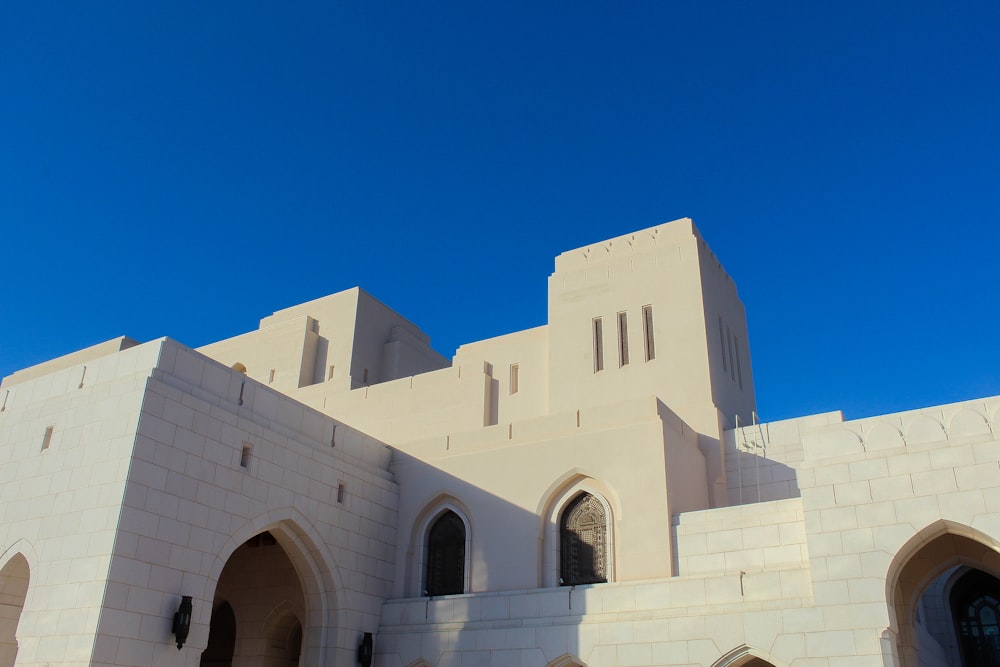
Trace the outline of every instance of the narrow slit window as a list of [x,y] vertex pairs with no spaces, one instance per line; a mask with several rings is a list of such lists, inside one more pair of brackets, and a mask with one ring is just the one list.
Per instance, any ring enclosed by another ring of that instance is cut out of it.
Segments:
[[509,394],[517,394],[519,387],[519,364],[510,364],[510,381]]
[[730,374],[732,379],[735,380],[736,379],[735,372],[735,366],[733,348],[733,343],[730,326],[727,326],[726,329],[729,351],[730,361]]
[[344,502],[346,491],[345,484],[341,482],[338,486],[337,495],[337,502],[342,504]]
[[252,446],[248,444],[244,443],[242,447],[240,459],[240,466],[245,469],[249,469],[251,457],[252,451]]
[[50,446],[54,428],[54,426],[48,426],[45,431],[41,448],[42,451],[47,450]]
[[655,352],[653,326],[652,313],[652,305],[647,305],[642,307],[644,343],[645,360],[648,361],[655,359]]
[[743,387],[742,382],[742,378],[740,358],[740,350],[738,337],[734,337],[735,357],[738,385],[741,391]]
[[629,362],[628,331],[627,322],[627,315],[624,311],[617,314],[618,341],[619,363],[620,367],[626,366]]
[[363,383],[367,384],[369,380],[369,372],[368,368],[364,368],[363,371]]
[[335,367],[334,365],[330,365],[329,367],[327,380],[332,380],[334,376]]
[[595,373],[603,370],[604,366],[603,349],[603,342],[602,319],[599,317],[593,319],[593,347],[594,369]]
[[724,333],[723,328],[723,324],[721,315],[718,320],[719,324],[719,330],[721,351],[722,359],[723,371],[728,372],[726,360],[726,346]]
[[270,384],[274,382],[276,370],[274,369],[270,369],[268,383]]

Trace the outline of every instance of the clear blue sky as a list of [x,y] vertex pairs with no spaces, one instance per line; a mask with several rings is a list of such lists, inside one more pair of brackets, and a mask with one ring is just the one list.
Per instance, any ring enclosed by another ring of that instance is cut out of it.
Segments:
[[0,11],[0,375],[124,333],[146,341],[166,334],[194,347],[247,331],[277,309],[359,284],[421,326],[446,357],[460,344],[545,323],[546,278],[556,253],[679,217],[691,216],[737,283],[749,315],[759,411],[765,421],[842,408],[852,418],[1000,393],[997,257],[1000,241],[1000,4],[994,0],[943,2],[493,2],[99,2],[7,2]]

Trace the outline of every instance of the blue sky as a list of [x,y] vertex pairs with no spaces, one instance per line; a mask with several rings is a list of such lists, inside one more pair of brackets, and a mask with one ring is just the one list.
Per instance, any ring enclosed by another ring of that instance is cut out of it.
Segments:
[[842,408],[852,418],[1000,393],[996,259],[1000,238],[1000,3],[994,1],[833,3],[773,2],[460,2],[192,3],[2,3],[0,11],[0,375],[124,333],[144,341],[167,334],[193,347],[247,331],[274,310],[359,284],[421,326],[448,357],[459,344],[545,323],[546,279],[558,252],[690,215],[739,286],[749,317],[759,412],[765,421]]

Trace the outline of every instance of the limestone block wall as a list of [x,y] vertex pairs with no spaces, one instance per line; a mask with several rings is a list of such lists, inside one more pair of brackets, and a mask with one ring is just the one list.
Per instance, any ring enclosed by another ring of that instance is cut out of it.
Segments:
[[823,658],[803,659],[832,651],[831,638],[821,631],[808,636],[805,630],[816,627],[816,612],[811,608],[808,570],[791,568],[765,572],[738,574],[683,577],[635,582],[457,596],[430,600],[401,600],[388,602],[383,609],[382,625],[375,641],[377,667],[404,667],[420,660],[436,667],[476,664],[533,667],[559,663],[559,658],[577,660],[591,667],[675,665],[710,667],[729,654],[749,653],[785,665],[827,665]]
[[802,418],[759,424],[744,424],[739,427],[724,431],[723,444],[725,453],[728,500],[730,505],[736,505],[796,497],[800,495],[795,468],[804,458],[802,439],[803,431],[844,422],[840,412],[832,412]]
[[316,321],[310,317],[305,316],[281,322],[265,328],[199,348],[200,352],[231,368],[240,363],[249,377],[285,392],[314,383],[314,369],[319,337],[316,331]]
[[456,353],[453,362],[454,366],[473,367],[485,363],[489,364],[489,373],[492,379],[489,424],[518,421],[547,414],[549,389],[548,344],[548,328],[543,326],[460,346]]
[[17,371],[2,379],[0,383],[0,388],[7,387],[72,367],[78,367],[113,353],[139,345],[138,341],[125,336],[121,336],[51,360]]
[[492,379],[481,362],[433,371],[348,391],[331,391],[327,383],[306,387],[291,393],[294,398],[315,409],[352,425],[376,438],[396,446],[434,436],[445,437],[449,434],[477,430],[488,424]]
[[796,498],[749,505],[714,509],[680,514],[675,519],[678,560],[678,573],[682,576],[708,576],[712,575],[771,572],[789,568],[801,569],[808,566],[809,560],[801,500]]
[[159,352],[155,345],[136,347],[75,365],[6,386],[0,417],[0,570],[14,559],[27,566],[17,571],[27,575],[23,608],[10,609],[7,623],[17,623],[18,665],[87,665],[90,661],[114,547],[120,507],[130,469],[129,463],[149,368],[154,365]]
[[[717,415],[705,407],[717,407],[731,419],[737,414],[748,421],[755,406],[751,379],[720,370],[728,362],[736,369],[737,344],[727,338],[725,352],[731,363],[718,358],[717,321],[722,316],[730,336],[739,339],[742,363],[750,369],[743,311],[733,283],[723,272],[690,219],[684,219],[562,253],[555,260],[556,269],[549,280],[549,349],[550,406],[553,411],[571,410],[654,393],[695,429],[718,439]],[[622,354],[622,346],[628,349],[627,363]],[[601,334],[595,332],[599,318]]]
[[1000,428],[1000,398],[993,398],[839,423],[800,425],[804,458],[797,466],[816,604],[827,628],[843,634],[843,649],[837,655],[856,664],[881,664],[901,659],[914,666],[913,647],[907,645],[914,634],[911,612],[901,606],[935,575],[960,562],[1000,573],[1000,445],[995,434]]
[[[230,556],[243,542],[265,530],[274,534],[302,579],[307,618],[303,619],[303,659],[309,664],[345,664],[352,656],[361,633],[376,628],[383,597],[390,591],[398,491],[387,470],[390,453],[384,445],[181,345],[164,340],[144,394],[93,659],[93,665],[195,665],[206,644],[216,584]],[[170,645],[168,622],[182,594],[194,597],[194,620],[188,646],[182,653]]]
[[557,549],[559,510],[583,490],[606,501],[610,524],[611,578],[619,582],[670,575],[673,567],[671,512],[708,507],[705,465],[697,443],[697,435],[652,396],[624,403],[495,426],[406,444],[392,468],[401,486],[400,520],[395,597],[418,596],[422,590],[420,564],[426,520],[442,507],[453,508],[466,517],[471,529],[469,591],[515,590],[556,584],[558,577]]

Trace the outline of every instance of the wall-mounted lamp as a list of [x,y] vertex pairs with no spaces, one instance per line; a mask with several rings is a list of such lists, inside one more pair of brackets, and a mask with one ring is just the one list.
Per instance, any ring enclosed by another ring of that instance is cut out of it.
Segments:
[[373,636],[371,632],[365,632],[362,640],[358,648],[358,663],[364,667],[370,667],[372,663],[373,651]]
[[174,614],[172,631],[176,638],[176,643],[179,651],[187,639],[190,629],[192,614],[192,596],[183,596],[177,612]]

